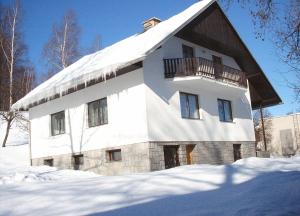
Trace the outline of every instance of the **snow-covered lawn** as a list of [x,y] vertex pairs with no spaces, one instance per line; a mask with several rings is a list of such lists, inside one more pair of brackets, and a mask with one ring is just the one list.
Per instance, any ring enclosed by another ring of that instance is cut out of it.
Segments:
[[251,215],[300,215],[300,158],[282,159],[267,159],[251,158],[241,160],[231,165],[222,166],[202,165],[183,166],[172,169],[149,173],[119,176],[101,176],[87,172],[67,170],[58,170],[46,166],[38,167],[30,167],[25,157],[28,145],[9,147],[0,150],[0,215],[129,215],[155,215]]

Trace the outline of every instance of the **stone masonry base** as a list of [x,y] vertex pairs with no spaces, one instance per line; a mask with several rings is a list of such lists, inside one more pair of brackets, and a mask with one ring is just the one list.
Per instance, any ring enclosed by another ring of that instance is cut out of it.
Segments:
[[[233,149],[233,144],[241,144],[241,158],[255,157],[255,142],[226,142],[222,141],[218,142],[202,142],[204,141],[194,142],[174,141],[172,142],[149,142],[125,145],[109,148],[100,149],[81,152],[83,156],[83,163],[76,168],[82,170],[95,172],[104,175],[116,175],[160,170],[165,169],[164,146],[168,145],[177,146],[178,148],[177,153],[180,166],[188,163],[186,150],[188,145],[193,147],[191,153],[191,164],[228,164],[234,162]],[[74,162],[72,154],[64,154],[60,155],[56,155],[48,157],[36,158],[32,159],[33,165],[43,165],[45,160],[49,159],[53,159],[53,166],[63,169],[71,169],[75,168]],[[121,149],[122,161],[110,161],[109,158],[108,151],[115,149]]]

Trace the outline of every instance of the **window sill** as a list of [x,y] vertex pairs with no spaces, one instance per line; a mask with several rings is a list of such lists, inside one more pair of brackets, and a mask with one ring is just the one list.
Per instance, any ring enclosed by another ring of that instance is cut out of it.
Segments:
[[227,123],[236,124],[236,122],[234,121],[219,121],[222,123]]
[[198,120],[203,121],[203,118],[191,118],[181,117],[182,119],[187,120]]
[[61,137],[65,135],[67,135],[67,133],[61,133],[63,134],[51,135],[50,134],[49,138],[53,139]]
[[93,126],[88,127],[90,126],[87,126],[86,129],[90,129],[99,127],[108,125],[108,123],[104,124]]

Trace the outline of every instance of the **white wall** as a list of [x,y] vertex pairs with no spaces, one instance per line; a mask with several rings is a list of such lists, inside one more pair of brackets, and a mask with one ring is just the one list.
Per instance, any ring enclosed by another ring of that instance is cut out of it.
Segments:
[[[255,141],[249,92],[247,89],[232,86],[211,80],[203,79],[200,77],[196,79],[183,78],[176,81],[164,78],[163,58],[171,58],[182,57],[182,44],[183,40],[177,38],[173,38],[160,48],[148,56],[144,62],[144,73],[146,88],[146,96],[149,139],[153,141]],[[199,98],[201,120],[182,119],[180,111],[179,91],[197,94]],[[233,117],[234,119],[232,123],[219,122],[217,98],[230,100],[232,103]],[[232,67],[239,68],[232,58],[219,54],[218,55],[223,57],[223,63]],[[204,49],[193,44],[189,44],[196,48],[196,57],[204,55],[200,50]],[[209,55],[216,52],[206,50],[205,55]]]
[[[254,134],[251,111],[249,92],[245,89],[214,81],[199,78],[191,80],[184,78],[180,81],[174,81],[164,78],[163,58],[182,57],[182,39],[173,38],[160,48],[145,59],[143,68],[92,86],[82,90],[65,96],[30,109],[32,154],[33,158],[90,150],[149,141],[254,141]],[[108,124],[88,129],[87,122],[87,103],[107,96],[108,106]],[[199,95],[201,119],[197,120],[182,119],[180,111],[179,90]],[[65,109],[66,125],[66,133],[58,136],[50,136],[50,114],[58,112]],[[232,101],[232,105],[234,121],[230,123],[219,122],[217,98],[226,99]],[[213,52],[198,46],[184,42],[185,44],[195,46],[196,56],[211,58],[212,53],[222,56],[224,64],[237,68],[235,60],[227,56]]]
[[268,147],[271,152],[272,156],[282,156],[283,153],[282,148],[286,147],[285,143],[281,143],[280,132],[282,130],[286,130],[290,129],[292,133],[293,145],[295,151],[300,149],[300,142],[296,138],[295,127],[294,123],[298,124],[300,127],[300,114],[292,114],[290,115],[274,117],[269,119],[264,120],[267,121],[271,121],[271,132],[272,136],[271,143],[268,144]]
[[[69,153],[114,146],[132,143],[144,142],[148,140],[147,133],[145,97],[145,88],[143,82],[143,70],[139,69],[126,74],[92,86],[83,90],[76,92],[30,109],[31,129],[32,133],[31,136],[32,152],[33,158]],[[108,124],[92,128],[88,128],[87,123],[87,103],[107,96],[108,107]],[[65,109],[66,127],[66,133],[58,136],[51,136],[50,125],[50,114],[61,111]]]

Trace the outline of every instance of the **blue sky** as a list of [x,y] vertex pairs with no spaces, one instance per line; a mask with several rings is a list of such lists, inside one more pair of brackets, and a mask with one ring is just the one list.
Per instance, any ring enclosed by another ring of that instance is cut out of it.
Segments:
[[[24,34],[24,38],[29,50],[29,57],[35,66],[38,74],[41,74],[45,69],[44,63],[41,55],[43,46],[49,38],[53,22],[59,22],[66,10],[71,9],[75,11],[77,15],[78,22],[81,28],[81,47],[89,48],[96,35],[101,35],[101,43],[103,48],[133,34],[142,31],[142,22],[147,19],[154,16],[163,20],[183,10],[197,1],[195,0],[132,0],[121,1],[119,0],[110,0],[108,1],[100,0],[27,0],[22,2],[24,14],[22,29]],[[252,22],[250,17],[245,9],[241,9],[238,5],[233,5],[226,13],[235,28],[241,37],[283,100],[284,104],[275,106],[269,109],[273,115],[282,115],[288,112],[296,110],[297,106],[294,102],[294,95],[292,90],[287,87],[282,75],[289,69],[279,60],[276,54],[277,51],[269,40],[263,41],[255,38]],[[9,4],[11,0],[0,0],[4,4]]]

